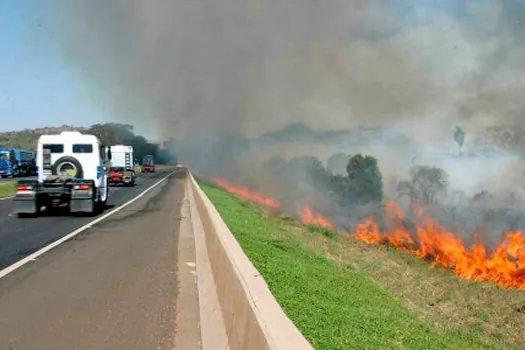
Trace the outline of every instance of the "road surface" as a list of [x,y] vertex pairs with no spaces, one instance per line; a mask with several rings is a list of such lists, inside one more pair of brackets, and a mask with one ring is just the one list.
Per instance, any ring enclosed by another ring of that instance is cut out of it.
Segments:
[[[178,251],[188,251],[192,247],[180,247],[179,234],[181,218],[181,207],[185,201],[184,182],[181,174],[172,174],[167,179],[135,202],[71,239],[0,279],[0,349],[173,349],[175,339],[182,336],[176,334],[177,312],[186,316],[185,329],[195,330],[183,336],[196,338],[198,326],[195,315],[199,313],[196,297],[184,298],[185,302],[182,307],[176,302],[180,289]],[[90,222],[95,218],[48,217],[32,219],[19,219],[9,216],[9,202],[0,205],[0,259],[5,266],[50,242]],[[152,175],[143,175],[135,188],[124,188],[112,191],[112,204],[117,206],[129,200],[161,178],[167,175],[166,171]],[[190,350],[197,347],[197,339],[193,342],[186,339],[184,347]],[[196,288],[184,285],[184,289],[196,295]]]
[[[42,247],[47,244],[94,220],[97,217],[73,217],[62,211],[58,210],[49,213],[45,213],[37,218],[18,219],[16,215],[12,215],[12,201],[8,199],[0,201],[0,269],[8,266]],[[152,174],[140,174],[135,187],[110,187],[110,196],[105,212],[128,201],[160,179],[168,174],[168,169],[163,170]]]

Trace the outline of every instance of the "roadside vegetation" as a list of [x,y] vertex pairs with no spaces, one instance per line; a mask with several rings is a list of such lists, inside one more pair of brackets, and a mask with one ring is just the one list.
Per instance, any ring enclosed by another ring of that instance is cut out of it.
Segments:
[[200,181],[202,188],[214,204],[248,256],[265,279],[273,293],[287,314],[316,349],[400,349],[517,349],[525,347],[525,292],[503,290],[489,283],[467,281],[456,277],[451,271],[433,267],[403,251],[398,251],[385,246],[370,246],[356,240],[318,227],[302,225],[289,218],[276,216],[241,200],[210,184]]
[[47,134],[58,134],[64,131],[78,131],[83,133],[97,135],[105,145],[110,145],[121,144],[130,145],[134,147],[135,156],[139,159],[148,154],[155,155],[157,163],[165,163],[170,161],[176,156],[169,150],[174,148],[168,143],[161,145],[149,142],[145,137],[135,134],[135,130],[132,125],[116,123],[104,123],[102,124],[96,124],[89,127],[77,127],[64,125],[59,127],[48,127],[7,132],[0,132],[0,146],[7,147],[13,149],[19,149],[31,150],[35,149],[39,136]]
[[13,182],[9,181],[11,182],[0,183],[0,198],[10,197],[10,196],[14,195],[16,189],[15,184],[15,182]]

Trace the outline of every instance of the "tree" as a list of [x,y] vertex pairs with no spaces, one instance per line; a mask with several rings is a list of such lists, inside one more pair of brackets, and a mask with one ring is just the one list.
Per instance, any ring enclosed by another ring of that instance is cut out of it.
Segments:
[[350,157],[350,156],[346,154],[341,152],[336,152],[338,153],[335,153],[328,159],[327,164],[327,170],[331,172],[334,175],[342,175],[346,174],[346,167],[349,161]]
[[347,170],[348,178],[352,181],[358,196],[359,200],[362,204],[373,201],[381,201],[383,196],[382,176],[378,166],[377,159],[371,156],[357,154],[350,159],[347,166]]
[[461,153],[465,138],[465,133],[461,127],[456,126],[454,134],[454,138],[459,147],[459,152],[461,155]]
[[429,204],[435,202],[437,195],[446,191],[448,184],[448,176],[444,170],[438,167],[424,166],[418,166],[411,169],[411,179],[409,183],[401,183],[398,185],[398,189],[407,190],[409,191],[411,198],[416,198],[420,203]]
[[292,159],[289,163],[291,170],[298,174],[302,180],[304,180],[313,187],[320,189],[327,187],[329,182],[330,174],[326,170],[320,160],[315,157],[311,156],[305,156],[303,157],[299,157]]
[[373,157],[359,154],[350,158],[347,164],[347,176],[333,175],[330,180],[331,193],[334,198],[343,206],[365,205],[371,202],[381,202],[383,194],[382,177],[377,164],[377,160]]
[[115,123],[108,123],[104,124],[96,124],[90,127],[85,133],[96,135],[104,144],[109,145],[123,144],[132,146],[134,149],[135,157],[140,160],[143,157],[150,154],[154,156],[157,156],[159,152],[159,147],[157,144],[148,142],[146,138],[134,134],[134,129],[132,125]]

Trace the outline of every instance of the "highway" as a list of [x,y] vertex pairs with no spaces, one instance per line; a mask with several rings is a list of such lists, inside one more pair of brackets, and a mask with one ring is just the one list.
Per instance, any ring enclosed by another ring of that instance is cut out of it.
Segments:
[[73,217],[57,213],[29,219],[19,219],[11,215],[11,200],[0,201],[0,270],[5,268],[45,246],[87,225],[87,230],[15,270],[0,276],[0,349],[173,349],[176,336],[176,314],[182,312],[186,319],[185,329],[194,330],[185,335],[184,349],[197,348],[198,310],[196,286],[185,287],[194,298],[185,296],[182,311],[176,302],[179,291],[178,268],[179,251],[190,251],[192,247],[180,247],[179,236],[182,218],[181,209],[185,200],[184,173],[166,169],[153,174],[142,174],[133,188],[112,188],[108,207],[103,215],[129,201],[162,179],[166,178],[136,201],[101,221],[89,226],[97,217]]
[[[0,201],[0,269],[5,267],[33,252],[39,249],[43,246],[96,219],[96,217],[74,217],[62,211],[56,210],[52,212],[46,212],[36,218],[18,219],[16,215],[12,215],[12,201],[9,199]],[[105,213],[113,208],[122,204],[128,201],[160,179],[168,174],[167,170],[151,174],[141,174],[135,187],[127,188],[119,186],[110,188],[110,196]]]

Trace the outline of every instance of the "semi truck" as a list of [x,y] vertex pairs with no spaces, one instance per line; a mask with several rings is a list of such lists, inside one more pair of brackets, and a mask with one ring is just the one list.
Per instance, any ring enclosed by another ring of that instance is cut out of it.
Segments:
[[36,152],[22,150],[20,149],[11,149],[4,147],[0,147],[0,177],[7,177],[32,176],[36,175]]
[[127,186],[132,186],[135,184],[135,180],[136,176],[134,168],[134,151],[132,146],[124,145],[113,145],[111,147],[112,155],[111,166],[109,174],[109,182],[112,184],[123,184]]
[[142,167],[142,171],[145,172],[155,173],[155,160],[153,155],[147,155],[143,157]]
[[27,216],[37,216],[43,208],[62,207],[68,208],[71,213],[84,212],[93,214],[104,209],[109,195],[108,174],[112,156],[110,147],[105,147],[96,136],[84,134],[77,132],[63,132],[58,135],[42,135],[38,141],[36,162],[38,175],[36,180],[24,179],[18,179],[16,186],[16,192],[13,202],[13,212],[20,217]]

